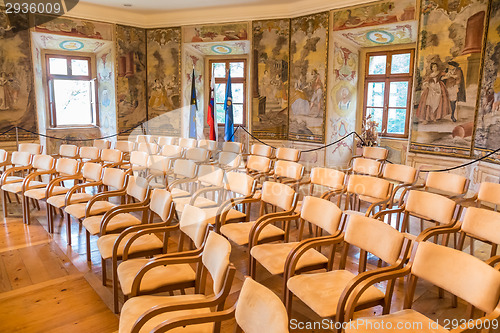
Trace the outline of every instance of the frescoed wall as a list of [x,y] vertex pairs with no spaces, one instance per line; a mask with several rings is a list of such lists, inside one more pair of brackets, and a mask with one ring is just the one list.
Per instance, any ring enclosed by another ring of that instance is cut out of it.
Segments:
[[411,22],[406,22],[387,25],[377,26],[370,28],[353,29],[351,30],[343,31],[341,35],[351,41],[362,47],[378,47],[386,45],[407,44],[417,42],[417,34],[418,29],[416,20]]
[[324,143],[325,137],[326,94],[328,47],[329,12],[322,13],[291,19],[290,67],[289,136],[289,140]]
[[113,24],[78,19],[74,18],[56,17],[58,18],[48,17],[45,15],[35,15],[35,31],[38,32],[76,37],[108,40],[112,40],[113,34]]
[[461,156],[470,156],[475,120],[481,62],[483,34],[488,4],[487,0],[478,0],[447,2],[427,0],[422,2],[420,21],[420,35],[416,63],[416,83],[414,89],[414,107],[411,128],[411,151]]
[[248,22],[240,22],[238,23],[214,24],[208,25],[188,26],[183,29],[183,41],[186,43],[213,42],[229,41],[248,40]]
[[257,138],[285,140],[288,135],[288,103],[289,81],[290,19],[275,20],[253,21],[253,60],[251,73],[252,85],[252,109],[251,114],[252,132]]
[[99,118],[100,124],[101,136],[108,136],[117,133],[117,119],[115,93],[115,61],[113,45],[110,43],[100,52],[96,54],[97,81],[98,85]]
[[118,130],[122,131],[138,125],[147,120],[146,79],[146,30],[128,26],[116,25],[116,33],[117,81],[116,89],[117,95],[118,125]]

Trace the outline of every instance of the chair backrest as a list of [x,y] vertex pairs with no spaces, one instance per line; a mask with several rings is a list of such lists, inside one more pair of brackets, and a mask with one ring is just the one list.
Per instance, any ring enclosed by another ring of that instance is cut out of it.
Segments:
[[160,217],[163,222],[165,222],[169,219],[172,203],[172,197],[169,191],[165,189],[154,189],[151,196],[150,210],[155,213]]
[[162,146],[167,145],[175,145],[176,141],[176,139],[175,137],[165,136],[159,136],[157,141],[158,145]]
[[93,146],[96,147],[101,150],[104,149],[109,149],[111,145],[110,141],[102,139],[98,139],[93,141]]
[[78,154],[78,147],[75,145],[70,145],[64,144],[59,146],[59,155],[63,157],[76,157]]
[[467,178],[463,176],[457,174],[440,172],[429,172],[427,178],[425,182],[426,187],[454,194],[461,194],[467,192],[468,183]]
[[404,235],[385,222],[375,219],[358,215],[351,215],[346,229],[344,238],[345,242],[371,253],[390,265],[394,265],[400,256],[403,246],[405,238]]
[[100,151],[99,148],[95,147],[81,147],[79,150],[79,157],[83,159],[86,159],[95,160],[99,158]]
[[205,211],[203,209],[187,204],[183,211],[179,222],[179,226],[180,230],[192,240],[196,248],[200,248],[205,240],[206,233],[209,223],[209,219]]
[[228,152],[232,152],[237,154],[241,154],[243,150],[243,144],[239,142],[224,142],[222,146],[222,151]]
[[211,276],[213,281],[213,289],[215,294],[218,294],[222,289],[227,270],[230,264],[229,258],[231,251],[231,245],[227,239],[220,235],[212,231],[211,231],[208,236],[205,244],[202,256],[202,262]]
[[288,327],[289,323],[286,309],[279,297],[272,291],[248,277],[247,277],[244,282],[236,304],[235,317],[237,325],[246,333],[261,333],[265,332],[282,333],[289,333]]
[[381,164],[380,162],[372,159],[362,158],[356,158],[353,162],[353,173],[368,175],[376,177],[380,174]]
[[20,143],[19,146],[18,151],[21,152],[27,152],[31,154],[32,155],[37,155],[42,153],[43,148],[40,144],[32,143]]
[[158,171],[164,173],[168,172],[170,168],[170,160],[168,157],[157,155],[149,155],[147,164],[149,169],[153,171]]
[[35,155],[33,158],[32,164],[33,168],[39,171],[46,171],[50,170],[54,168],[55,160],[52,156],[48,155]]
[[120,150],[116,149],[102,149],[101,152],[101,161],[109,163],[119,163],[123,161],[123,154]]
[[147,167],[148,165],[148,161],[149,155],[147,152],[143,151],[134,151],[130,153],[130,158],[129,160],[132,166],[132,170],[136,167]]
[[448,224],[452,222],[456,206],[456,202],[448,198],[438,194],[422,191],[411,190],[405,203],[405,210],[411,214],[415,214],[443,224]]
[[155,143],[150,143],[142,142],[138,144],[138,151],[145,152],[151,155],[157,153],[159,148],[158,149],[158,145]]
[[247,169],[249,169],[253,171],[263,172],[267,172],[270,170],[271,166],[271,159],[266,157],[254,155],[249,155],[247,161]]
[[190,138],[179,138],[179,146],[181,146],[183,148],[195,148],[197,143],[196,139]]
[[149,135],[137,135],[136,138],[136,142],[139,143],[149,143],[152,141],[150,140],[151,136]]
[[497,183],[483,182],[480,185],[478,195],[478,200],[496,205],[500,205],[500,184]]
[[246,174],[237,172],[227,172],[225,176],[224,186],[227,191],[233,192],[239,194],[243,196],[248,196],[254,193],[256,185],[256,180],[252,177]]
[[0,163],[6,162],[8,159],[8,152],[6,150],[2,149],[0,149]]
[[161,155],[164,156],[172,158],[180,158],[182,155],[182,147],[174,145],[164,145],[161,150]]
[[92,181],[98,181],[102,179],[102,169],[103,169],[102,165],[101,165],[97,163],[92,163],[88,162],[84,164],[82,168],[82,174],[85,179]]
[[275,152],[276,159],[281,160],[286,160],[294,162],[298,162],[300,158],[300,152],[298,149],[290,148],[280,147],[276,149],[276,154]]
[[261,200],[264,202],[280,208],[286,211],[291,210],[296,202],[296,193],[290,186],[280,183],[268,181],[263,183]]
[[217,141],[203,139],[198,141],[198,147],[206,149],[210,151],[214,151],[217,150]]
[[145,201],[148,190],[148,182],[146,178],[133,176],[134,175],[129,175],[128,177],[128,181],[126,189],[126,193],[130,196],[141,202],[141,201]]
[[253,144],[251,147],[251,155],[257,155],[266,157],[270,158],[272,154],[273,150],[273,148],[269,146],[262,144]]
[[406,165],[398,164],[394,164],[386,163],[384,169],[383,174],[383,178],[385,179],[397,181],[403,183],[409,184],[413,184],[416,180],[417,176],[417,169],[413,167]]
[[372,147],[364,146],[363,149],[362,156],[365,158],[379,160],[386,160],[388,155],[389,150],[384,148],[378,147]]
[[292,178],[290,179],[299,180],[303,177],[305,167],[300,163],[282,160],[278,160],[275,164],[274,169],[274,174],[279,177]]
[[220,168],[216,166],[212,165],[199,165],[197,177],[200,182],[204,185],[209,185],[221,187],[223,186],[224,175],[224,171]]
[[226,166],[230,168],[235,168],[239,166],[241,162],[241,155],[236,153],[230,152],[225,152],[223,151],[219,153],[218,162],[221,166],[222,165]]
[[461,230],[471,235],[488,241],[494,244],[500,244],[500,213],[486,209],[473,207],[469,207],[466,211],[461,227]]
[[334,169],[319,167],[315,167],[311,169],[310,179],[312,184],[321,186],[325,186],[334,189],[340,189],[344,186],[345,178],[345,173]]
[[29,152],[24,152],[16,151],[12,153],[11,158],[11,163],[16,166],[26,166],[30,165],[31,161],[31,153]]
[[378,199],[383,200],[389,198],[391,194],[392,189],[392,185],[389,181],[379,178],[363,175],[357,175],[355,174],[350,176],[348,181],[347,188],[347,192],[353,194],[367,196]]
[[124,187],[126,178],[126,173],[124,170],[116,168],[105,168],[104,171],[102,180],[104,185],[109,186],[116,189],[121,189]]
[[56,162],[56,172],[62,175],[69,176],[71,176],[77,174],[79,170],[79,163],[78,161],[74,159],[64,158],[59,158]]
[[198,162],[205,162],[209,157],[209,152],[207,149],[203,148],[188,148],[185,153],[184,157],[187,159],[192,160]]
[[304,197],[301,209],[301,218],[321,228],[326,231],[331,235],[336,233],[340,225],[342,217],[342,211],[336,204],[331,201],[311,196]]
[[174,162],[174,167],[173,169],[175,174],[179,176],[190,178],[194,178],[196,175],[196,166],[197,166],[195,162],[191,160],[190,160],[179,159]]
[[114,149],[120,150],[120,151],[125,153],[129,153],[134,150],[135,146],[135,142],[125,141],[116,141],[114,144]]
[[461,251],[427,242],[423,242],[418,245],[412,265],[411,270],[412,275],[425,280],[455,295],[483,311],[487,313],[491,312],[498,306],[500,297],[500,272],[479,259]]

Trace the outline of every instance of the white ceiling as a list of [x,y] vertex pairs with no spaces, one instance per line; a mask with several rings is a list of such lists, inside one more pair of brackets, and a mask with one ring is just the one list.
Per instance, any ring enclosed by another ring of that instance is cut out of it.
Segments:
[[[237,6],[250,5],[289,4],[300,0],[181,0],[183,1],[175,0],[83,0],[79,2],[96,4],[100,5],[125,9],[133,11],[150,12],[185,10],[193,9],[212,8],[230,6],[232,7]],[[131,7],[125,7],[124,4],[131,4]]]

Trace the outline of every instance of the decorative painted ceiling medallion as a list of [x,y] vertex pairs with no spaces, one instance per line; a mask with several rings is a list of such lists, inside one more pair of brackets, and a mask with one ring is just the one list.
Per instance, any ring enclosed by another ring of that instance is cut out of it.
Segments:
[[68,50],[73,51],[82,49],[84,46],[84,44],[82,42],[73,40],[66,40],[68,41],[64,41],[59,44],[60,48],[64,50]]
[[386,44],[390,43],[394,41],[394,35],[386,31],[378,30],[374,30],[367,33],[366,38],[371,41],[378,44]]
[[229,54],[233,51],[232,50],[230,47],[222,45],[215,45],[211,47],[212,51],[218,54],[222,54],[224,55]]

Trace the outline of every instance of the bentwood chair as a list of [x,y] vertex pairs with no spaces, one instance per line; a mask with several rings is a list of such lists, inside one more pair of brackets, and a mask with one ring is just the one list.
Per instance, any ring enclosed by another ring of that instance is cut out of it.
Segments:
[[57,158],[63,158],[61,157],[68,158],[77,158],[79,150],[78,146],[74,145],[63,144],[59,146],[59,150],[58,154],[54,154],[50,156]]
[[[17,186],[21,184],[27,174],[32,167],[32,155],[28,152],[13,152],[10,159],[1,164],[5,169],[2,173],[0,180],[0,190],[4,185],[9,184],[19,183]],[[7,201],[12,202],[8,194],[8,191],[1,191],[2,193],[3,212],[5,218],[7,215],[7,209],[6,205]],[[17,195],[16,199],[19,203],[19,198]]]
[[93,141],[93,146],[98,148],[99,150],[108,149],[110,148],[111,144],[112,143],[108,140],[102,139],[97,139]]
[[158,139],[157,143],[159,146],[170,145],[175,145],[177,140],[177,138],[176,137],[164,136],[159,136]]
[[243,144],[239,142],[224,142],[222,145],[222,151],[226,152],[230,152],[238,154],[241,154],[243,151]]
[[393,192],[389,206],[390,207],[398,206],[402,203],[401,199],[401,195],[404,189],[411,186],[415,185],[418,179],[419,174],[419,170],[413,167],[407,165],[395,164],[385,164],[383,169],[382,178],[391,182],[394,186]]
[[101,152],[100,162],[103,166],[104,167],[121,167],[124,163],[124,153],[117,149],[102,149]]
[[352,161],[358,158],[365,158],[379,161],[380,162],[385,162],[388,156],[389,151],[385,148],[379,147],[372,147],[364,146],[362,150],[362,154],[353,156],[349,162],[349,165],[352,165]]
[[196,139],[190,138],[179,138],[179,142],[178,145],[184,149],[193,148],[197,147],[197,143]]
[[79,147],[78,158],[82,163],[88,162],[100,162],[100,152],[99,148],[95,147],[81,147],[80,149]]
[[271,158],[273,153],[273,148],[267,145],[261,144],[252,144],[251,148],[250,149],[250,154],[246,154],[249,155],[255,155]]
[[348,179],[347,185],[342,196],[345,197],[345,213],[349,215],[356,214],[361,214],[361,203],[364,202],[370,205],[369,206],[364,214],[366,216],[374,215],[376,208],[383,210],[387,208],[390,203],[393,190],[393,184],[386,180],[379,178],[363,175],[351,174]]
[[300,163],[283,160],[279,160],[275,162],[273,173],[273,177],[275,182],[279,182],[288,185],[292,187],[298,192],[302,180],[304,176],[305,167]]
[[353,160],[352,167],[345,171],[350,174],[365,175],[375,177],[381,177],[383,172],[382,168],[383,164],[381,162],[374,160],[360,157]]
[[20,143],[18,149],[19,152],[26,152],[32,155],[37,155],[42,154],[43,150],[43,146],[39,144],[35,143]]
[[417,184],[411,187],[415,189],[420,189],[425,191],[439,194],[447,197],[454,200],[463,198],[467,193],[469,186],[470,180],[463,176],[457,174],[441,172],[429,172],[423,184]]
[[275,156],[276,160],[284,160],[294,162],[298,162],[300,159],[301,153],[299,149],[280,147],[276,149]]
[[217,141],[203,139],[198,141],[197,146],[198,148],[202,148],[207,149],[210,153],[210,157],[211,157],[216,153],[218,144]]

